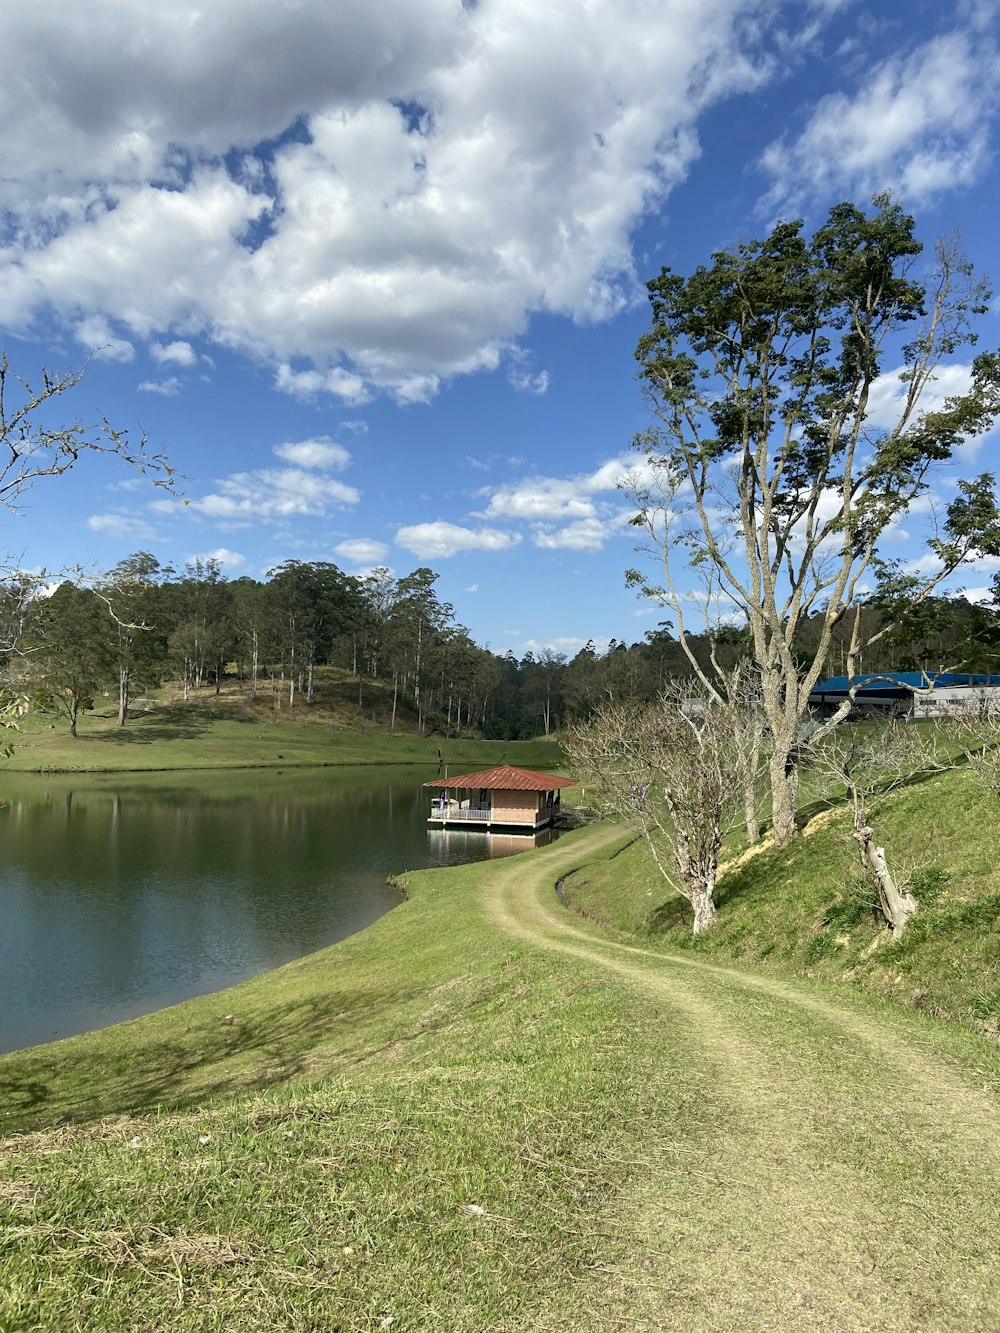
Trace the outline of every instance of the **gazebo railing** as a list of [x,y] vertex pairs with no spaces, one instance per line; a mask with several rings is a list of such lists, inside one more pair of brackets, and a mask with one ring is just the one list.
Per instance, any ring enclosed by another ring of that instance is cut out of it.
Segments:
[[492,811],[488,808],[480,808],[460,807],[456,805],[442,805],[435,801],[431,807],[431,818],[438,818],[458,821],[463,820],[489,821],[492,817]]

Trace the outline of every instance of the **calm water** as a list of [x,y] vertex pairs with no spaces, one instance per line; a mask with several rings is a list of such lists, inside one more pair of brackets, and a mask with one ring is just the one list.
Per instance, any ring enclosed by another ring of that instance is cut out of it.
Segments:
[[392,872],[484,859],[525,849],[533,840],[427,829],[428,800],[419,783],[434,774],[412,769],[330,770],[9,779],[0,782],[0,1052],[105,1025],[223,987],[337,941],[367,926],[401,900],[383,881]]

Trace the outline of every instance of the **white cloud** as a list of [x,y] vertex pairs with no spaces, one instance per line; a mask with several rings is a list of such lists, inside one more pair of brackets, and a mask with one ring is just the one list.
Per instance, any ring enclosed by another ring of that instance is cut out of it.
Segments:
[[[956,572],[955,577],[964,577],[970,573],[989,574],[1000,570],[1000,556],[973,554]],[[927,553],[906,563],[905,569],[908,573],[931,576],[941,570],[941,559],[931,551]]]
[[511,371],[508,377],[509,382],[517,392],[524,392],[537,396],[542,396],[547,392],[550,382],[548,370],[543,370],[534,375],[522,370]]
[[316,370],[293,371],[287,363],[278,367],[275,382],[278,389],[303,399],[310,399],[321,393],[333,394],[352,406],[360,406],[370,401],[371,396],[360,376],[337,366],[322,371]]
[[399,404],[426,404],[434,398],[439,390],[441,381],[438,375],[409,375],[398,381],[393,389],[393,394]]
[[95,360],[105,360],[126,363],[134,359],[134,348],[131,342],[114,335],[106,319],[98,314],[79,321],[74,330],[77,341],[86,348]]
[[601,549],[604,543],[613,531],[613,525],[597,517],[582,519],[556,530],[538,530],[534,538],[535,545],[544,549],[565,549],[583,551]]
[[482,517],[543,521],[560,519],[593,520],[599,516],[599,506],[594,497],[613,492],[628,475],[642,473],[646,464],[639,457],[626,455],[613,457],[591,473],[567,478],[529,477],[513,484],[482,492],[491,496]]
[[549,478],[526,478],[515,485],[500,487],[492,494],[483,516],[487,518],[504,518],[522,520],[544,520],[560,518],[592,518],[595,514],[595,505],[582,489],[578,480]]
[[974,604],[985,605],[992,605],[994,601],[995,591],[992,584],[965,588],[961,590],[961,595],[968,601]]
[[[0,40],[9,73],[0,88],[0,206],[9,222],[0,256],[7,325],[28,330],[40,312],[113,319],[137,337],[200,337],[273,366],[278,389],[306,398],[326,393],[360,405],[378,388],[406,403],[429,402],[447,377],[496,368],[537,311],[596,321],[617,313],[638,294],[629,237],[637,222],[685,176],[699,149],[694,129],[700,112],[717,101],[760,85],[779,64],[768,52],[778,17],[745,0],[594,0],[554,6],[429,0],[332,7],[320,0],[277,6],[270,0],[180,0],[160,9],[131,0],[92,0],[84,13],[55,0],[0,7]],[[522,371],[525,391],[543,392],[548,373]],[[817,19],[811,11],[800,20],[811,33]]]
[[189,342],[182,340],[176,340],[166,344],[155,342],[149,348],[151,358],[159,364],[171,364],[187,368],[194,366],[198,359],[197,354]]
[[926,42],[907,56],[895,55],[863,71],[860,89],[853,98],[841,92],[822,97],[800,135],[792,143],[784,139],[771,144],[760,160],[775,181],[763,204],[767,209],[783,208],[805,193],[828,195],[843,189],[868,193],[892,186],[911,204],[978,179],[989,162],[990,118],[996,109],[1000,59],[994,42],[956,30]]
[[546,369],[533,374],[530,367],[530,358],[523,349],[513,347],[510,356],[511,362],[507,377],[509,383],[516,391],[542,397],[547,391],[550,383],[549,373]]
[[294,517],[323,517],[331,507],[342,508],[359,503],[360,492],[338,481],[296,468],[258,470],[234,474],[216,482],[216,490],[199,499],[192,499],[183,505],[174,500],[154,500],[150,507],[159,512],[170,513],[186,512],[236,526],[244,526],[254,523],[273,523]]
[[347,466],[350,461],[350,454],[344,446],[332,441],[326,436],[302,441],[283,443],[275,446],[273,452],[281,459],[301,468],[322,470],[331,469],[341,469]]
[[475,530],[441,520],[433,522],[402,526],[396,532],[396,544],[423,559],[444,559],[464,551],[480,550],[487,551],[503,551],[517,545],[521,540],[520,535],[483,526]]
[[139,383],[136,389],[140,392],[148,392],[158,394],[162,396],[175,396],[179,393],[181,386],[180,380],[175,376],[171,376],[161,381],[145,380]]
[[224,547],[215,548],[217,549],[186,557],[189,562],[201,561],[203,564],[214,560],[226,573],[242,568],[248,562],[243,554]]
[[383,563],[389,552],[389,547],[383,543],[373,539],[362,538],[344,540],[333,548],[334,553],[353,565],[358,566],[376,567]]
[[131,515],[110,513],[89,516],[87,520],[87,526],[91,531],[110,537],[131,540],[151,540],[157,535],[147,521]]
[[570,659],[591,643],[599,655],[605,653],[610,645],[611,639],[606,636],[595,636],[589,640],[579,636],[562,636],[545,640],[527,639],[517,646],[522,656],[530,651],[534,656],[546,650],[564,655]]

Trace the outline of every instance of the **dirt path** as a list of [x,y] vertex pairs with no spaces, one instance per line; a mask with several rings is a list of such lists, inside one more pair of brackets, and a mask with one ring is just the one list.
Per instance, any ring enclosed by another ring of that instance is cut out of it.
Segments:
[[[551,1328],[729,1330],[1000,1330],[1000,1102],[988,1080],[955,1044],[954,1035],[904,1011],[889,1015],[846,994],[840,999],[809,985],[643,949],[609,937],[559,906],[553,882],[581,857],[573,838],[529,858],[518,858],[490,879],[482,908],[496,926],[536,948],[569,955],[599,977],[629,988],[662,1017],[663,1051],[649,1061],[649,1117],[636,1129],[634,1186],[603,1219],[610,1233],[626,1237],[621,1257],[575,1290],[571,1306],[552,1313]],[[590,860],[610,850],[617,835],[596,830],[586,847]]]

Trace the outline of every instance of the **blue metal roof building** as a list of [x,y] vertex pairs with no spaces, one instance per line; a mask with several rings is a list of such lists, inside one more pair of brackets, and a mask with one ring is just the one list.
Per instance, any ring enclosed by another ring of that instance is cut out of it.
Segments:
[[[1000,675],[948,672],[888,671],[883,673],[865,673],[854,678],[858,685],[855,694],[857,704],[878,707],[893,707],[898,711],[910,711],[915,701],[930,701],[936,693],[943,700],[946,694],[954,700],[980,690],[1000,690]],[[811,706],[838,705],[849,694],[851,680],[848,676],[833,676],[817,684],[808,696]]]

